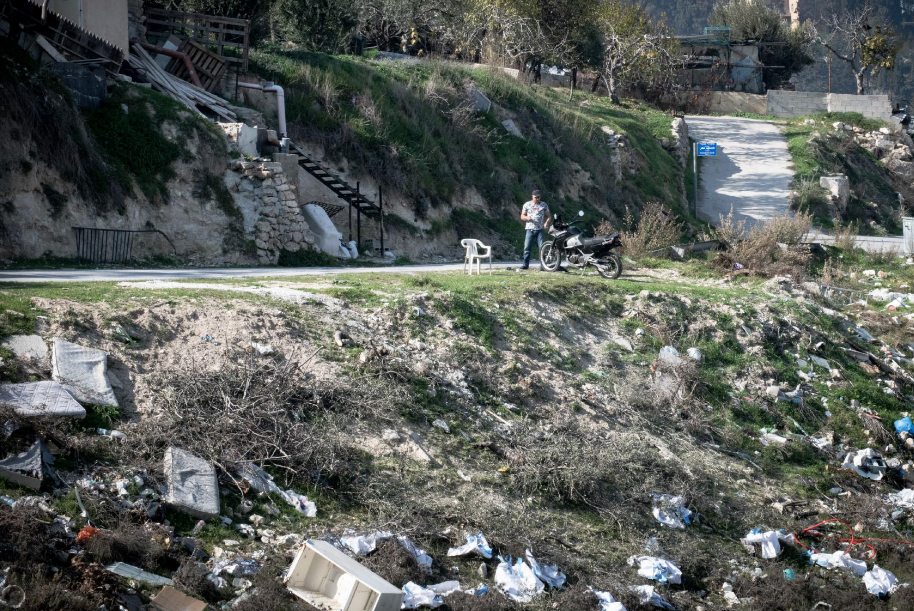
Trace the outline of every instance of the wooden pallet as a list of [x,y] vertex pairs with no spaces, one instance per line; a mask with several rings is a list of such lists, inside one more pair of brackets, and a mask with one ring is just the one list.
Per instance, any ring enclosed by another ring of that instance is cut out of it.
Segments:
[[[227,63],[222,57],[210,51],[191,39],[186,39],[179,50],[188,56],[200,80],[202,87],[208,91],[214,91],[225,74]],[[191,81],[190,76],[184,63],[177,59],[172,59],[167,66],[166,71],[185,81]]]
[[202,45],[213,49],[228,62],[239,64],[242,71],[247,71],[250,41],[250,20],[146,7],[144,11],[147,34],[167,36],[173,34],[194,40]]

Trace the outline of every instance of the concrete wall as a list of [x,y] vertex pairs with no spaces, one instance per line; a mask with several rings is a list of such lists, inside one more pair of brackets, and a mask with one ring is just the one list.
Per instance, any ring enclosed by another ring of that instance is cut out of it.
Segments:
[[[49,9],[122,50],[127,55],[129,46],[128,15],[128,0],[50,0]],[[40,1],[32,0],[38,5]]]
[[[857,112],[866,117],[889,121],[891,117],[891,104],[887,95],[830,94],[819,92],[806,92],[771,90],[764,96],[738,92],[724,92],[716,91],[696,95],[701,112],[723,113],[748,112],[784,117],[793,117],[828,112]],[[686,96],[680,96],[679,100],[687,100]]]

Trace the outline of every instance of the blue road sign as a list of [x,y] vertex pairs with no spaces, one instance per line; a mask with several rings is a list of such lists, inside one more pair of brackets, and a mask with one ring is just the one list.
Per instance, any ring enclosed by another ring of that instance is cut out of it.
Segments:
[[697,145],[697,156],[710,157],[717,156],[717,143],[709,142],[699,142]]

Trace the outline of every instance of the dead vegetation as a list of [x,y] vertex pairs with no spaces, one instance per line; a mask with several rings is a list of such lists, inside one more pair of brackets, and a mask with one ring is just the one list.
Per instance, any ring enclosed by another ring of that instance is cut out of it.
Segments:
[[810,259],[810,250],[801,244],[811,227],[812,218],[807,215],[784,216],[775,218],[764,224],[756,223],[750,226],[743,220],[737,220],[732,212],[722,219],[715,232],[717,238],[729,248],[716,256],[716,263],[723,269],[763,276],[787,275],[799,278],[805,277]]
[[[627,207],[622,223],[621,238],[624,253],[628,256],[636,259],[651,254],[656,254],[669,248],[679,241],[683,232],[683,227],[673,212],[659,202],[649,202],[644,205],[637,219],[631,209]],[[609,221],[603,220],[596,230],[596,235],[605,235],[615,230]]]

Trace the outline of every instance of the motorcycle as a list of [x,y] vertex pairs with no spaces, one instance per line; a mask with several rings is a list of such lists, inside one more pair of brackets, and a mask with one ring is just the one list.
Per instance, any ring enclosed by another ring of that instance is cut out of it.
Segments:
[[[614,232],[608,235],[589,238],[583,237],[583,232],[572,223],[563,222],[557,214],[548,232],[553,239],[544,243],[540,251],[540,262],[546,271],[555,271],[559,269],[564,258],[569,266],[583,269],[590,265],[595,267],[600,276],[609,279],[617,279],[622,271],[621,257],[612,250],[622,247],[619,232]],[[579,211],[577,216],[584,217],[583,211]]]

